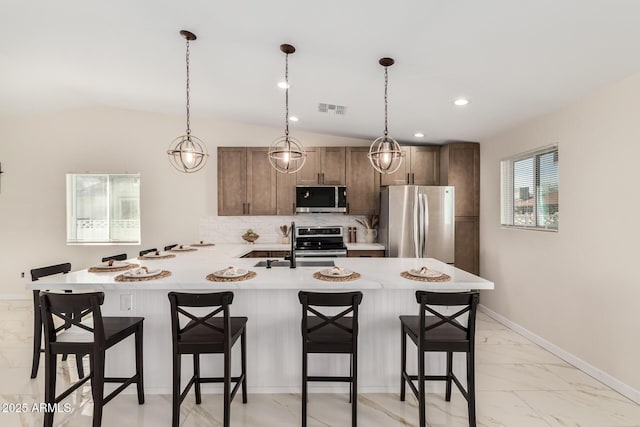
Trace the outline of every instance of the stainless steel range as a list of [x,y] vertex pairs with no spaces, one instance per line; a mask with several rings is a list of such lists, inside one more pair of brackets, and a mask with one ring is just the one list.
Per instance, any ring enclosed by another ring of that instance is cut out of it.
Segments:
[[324,226],[310,227],[300,226],[295,228],[295,257],[347,257],[347,249],[343,237],[343,227],[339,226]]

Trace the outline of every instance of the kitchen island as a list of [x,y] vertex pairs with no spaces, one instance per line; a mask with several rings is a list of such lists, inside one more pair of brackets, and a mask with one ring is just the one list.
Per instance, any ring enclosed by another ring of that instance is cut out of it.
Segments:
[[[161,279],[137,282],[115,282],[116,272],[91,273],[87,269],[26,284],[28,289],[52,290],[105,291],[105,300],[102,310],[104,316],[144,316],[144,352],[145,388],[147,393],[171,393],[171,338],[168,291],[201,292],[233,291],[235,296],[230,310],[233,316],[247,316],[248,368],[248,392],[280,393],[285,392],[299,392],[301,369],[301,309],[297,295],[299,290],[326,291],[342,291],[361,290],[364,295],[359,311],[360,332],[359,339],[359,389],[363,392],[398,392],[400,380],[400,330],[399,315],[419,313],[414,290],[457,291],[475,289],[493,289],[494,283],[433,259],[387,258],[332,258],[336,265],[360,273],[360,279],[346,282],[329,282],[316,279],[312,275],[322,267],[275,268],[253,267],[261,259],[240,257],[253,250],[277,250],[281,245],[220,244],[212,247],[201,247],[195,252],[177,252],[175,258],[151,260],[128,260],[141,265],[171,271],[171,276]],[[309,365],[309,375],[344,375],[349,373],[348,355],[311,355]],[[107,352],[107,375],[124,376],[133,370],[133,342],[112,349]],[[253,279],[237,282],[211,282],[206,279],[206,275],[229,266],[248,269],[257,273]],[[425,266],[452,276],[448,282],[423,282],[401,278],[400,272]],[[202,355],[202,376],[222,375],[222,357],[218,355]],[[427,360],[427,372],[444,373],[444,355],[430,355]],[[312,386],[311,391],[345,391],[348,386],[344,384],[319,383]],[[239,348],[234,348],[232,365],[235,373],[239,368]],[[464,379],[464,362],[454,358],[454,368]],[[184,379],[191,376],[191,363],[186,358],[183,363]],[[415,357],[409,356],[409,368],[415,370]],[[429,389],[439,388],[440,383],[429,383]],[[219,390],[215,385],[209,385],[208,390]],[[416,354],[410,345],[409,354]]]

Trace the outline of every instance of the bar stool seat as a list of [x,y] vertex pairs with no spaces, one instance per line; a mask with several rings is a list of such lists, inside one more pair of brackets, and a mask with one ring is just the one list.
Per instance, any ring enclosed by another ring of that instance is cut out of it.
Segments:
[[[424,335],[425,341],[422,348],[426,351],[447,351],[466,352],[469,346],[466,332],[459,328],[463,325],[453,319],[452,323],[461,326],[457,327],[447,323],[434,327],[437,323],[441,322],[439,318],[425,317],[425,330]],[[406,332],[415,343],[419,335],[420,316],[400,316],[401,323],[404,327]]]
[[[202,324],[197,324],[192,320],[185,325],[186,332],[182,333],[180,339],[179,353],[186,353],[188,354],[200,351],[204,353],[207,352],[223,352],[224,348],[224,318],[213,318],[203,322],[220,330],[213,329]],[[246,325],[248,317],[230,317],[230,344],[233,345],[242,334]]]

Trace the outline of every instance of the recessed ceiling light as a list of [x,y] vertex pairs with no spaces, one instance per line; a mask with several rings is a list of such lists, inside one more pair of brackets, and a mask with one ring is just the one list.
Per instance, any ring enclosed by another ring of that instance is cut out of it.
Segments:
[[299,121],[299,118],[296,116],[289,116],[289,120],[295,122]]
[[277,84],[277,85],[279,88],[284,89],[288,88],[290,86],[284,81],[282,81]]
[[419,138],[423,138],[425,135],[424,134],[420,132],[416,132],[415,134],[414,132],[414,137]]
[[466,106],[469,102],[469,100],[465,98],[456,98],[453,103],[457,106]]

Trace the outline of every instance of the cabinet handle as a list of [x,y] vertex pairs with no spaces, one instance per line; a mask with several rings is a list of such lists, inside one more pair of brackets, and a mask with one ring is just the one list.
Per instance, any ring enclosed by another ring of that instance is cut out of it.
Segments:
[[350,212],[350,208],[349,203],[346,203],[346,213],[349,214]]
[[317,183],[320,184],[321,184],[321,174],[319,173],[317,173]]
[[412,171],[411,176],[411,184],[415,184],[415,175]]
[[246,213],[246,203],[243,202],[242,205],[242,214],[245,215]]
[[247,214],[250,215],[250,203],[247,203]]
[[292,214],[295,214],[296,212],[296,206],[295,202],[293,203],[292,204]]
[[323,182],[321,182],[324,186],[325,182],[325,178],[324,175],[325,175],[323,171],[321,174],[321,181]]
[[407,184],[411,184],[411,173],[407,173]]

